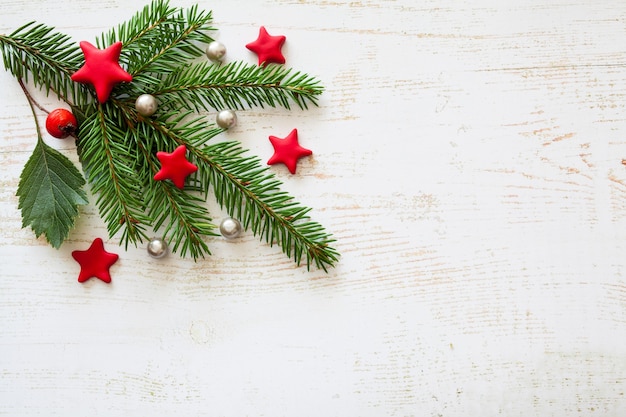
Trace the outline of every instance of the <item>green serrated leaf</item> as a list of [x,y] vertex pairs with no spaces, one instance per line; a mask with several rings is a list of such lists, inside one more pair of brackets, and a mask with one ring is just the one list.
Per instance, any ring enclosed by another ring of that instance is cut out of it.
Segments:
[[46,144],[39,138],[33,153],[25,165],[21,175],[16,195],[20,198],[18,207],[22,212],[22,227],[31,226],[37,237],[44,233],[49,243],[55,248],[59,248],[68,235],[78,213],[78,206],[88,204],[85,192],[82,188],[86,182],[81,174],[68,158]]

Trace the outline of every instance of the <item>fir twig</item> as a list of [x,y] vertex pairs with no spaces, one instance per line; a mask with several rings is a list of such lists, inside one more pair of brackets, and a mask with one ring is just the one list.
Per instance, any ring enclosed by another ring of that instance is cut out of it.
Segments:
[[[162,229],[163,236],[170,242],[173,252],[179,252],[183,257],[188,253],[195,259],[202,257],[206,254],[210,255],[210,251],[203,237],[218,235],[213,232],[214,226],[206,208],[202,204],[205,199],[179,189],[167,181],[152,181],[154,174],[159,171],[159,163],[155,155],[155,149],[169,151],[173,150],[175,142],[170,138],[177,128],[172,131],[154,119],[147,119],[139,122],[133,131],[135,136],[135,143],[140,152],[136,167],[137,172],[146,173],[145,186],[145,199],[148,210],[148,216],[154,220],[152,226],[156,231]],[[193,136],[191,125],[187,123],[187,138]],[[206,127],[200,133],[206,135]],[[176,121],[168,125],[177,125]]]
[[308,213],[311,209],[299,204],[287,193],[280,190],[281,183],[264,167],[260,164],[260,159],[243,155],[247,152],[236,142],[223,142],[208,146],[201,152],[194,148],[194,154],[205,177],[203,183],[212,187],[216,198],[221,207],[225,207],[231,216],[239,218],[245,227],[271,245],[276,242],[286,255],[293,258],[296,263],[300,264],[304,255],[308,269],[312,263],[325,270],[338,260],[338,253],[329,245],[334,241],[319,223],[311,221]]
[[272,107],[281,106],[290,110],[290,101],[296,104],[303,109],[308,108],[308,104],[317,105],[317,98],[324,91],[318,80],[313,77],[292,69],[277,65],[258,66],[241,62],[235,62],[219,66],[204,62],[183,67],[180,71],[171,73],[154,88],[153,94],[173,108],[183,108],[193,110],[219,110],[224,108],[241,109],[249,107],[268,105]]
[[101,35],[96,42],[99,47],[104,47],[118,41],[122,42],[124,46],[120,58],[120,62],[126,65],[135,82],[127,86],[135,91],[143,92],[164,75],[171,72],[180,70],[180,64],[203,55],[203,50],[197,45],[206,44],[214,40],[206,32],[214,30],[210,25],[212,18],[211,12],[202,11],[195,5],[186,10],[171,8],[167,0],[156,0],[134,16],[127,22],[108,32]]
[[8,35],[0,35],[0,47],[3,57],[4,65],[17,79],[23,79],[27,82],[31,79],[36,86],[43,88],[47,95],[51,90],[62,100],[76,104],[83,103],[88,96],[87,89],[84,85],[75,83],[69,78],[80,66],[82,59],[82,54],[76,43],[67,35],[55,32],[53,28],[34,22],[30,22]]
[[133,168],[137,155],[137,148],[131,147],[130,132],[123,126],[116,108],[109,103],[101,104],[91,104],[91,110],[81,122],[77,142],[78,153],[92,190],[98,197],[96,202],[101,216],[105,221],[111,236],[123,228],[121,240],[127,247],[129,242],[136,242],[146,238],[145,227],[150,224],[150,219],[144,213],[145,204],[142,187]]
[[134,44],[139,40],[147,33],[155,29],[173,15],[177,9],[169,6],[169,1],[158,0],[152,2],[139,11],[127,21],[104,33],[96,39],[96,45],[101,48],[112,44],[118,41],[123,42],[125,47],[129,47]]
[[287,193],[280,190],[281,183],[269,171],[267,167],[262,166],[259,158],[242,155],[246,152],[238,142],[224,142],[204,146],[219,130],[202,129],[204,123],[200,118],[184,122],[182,118],[169,123],[174,128],[168,128],[164,125],[153,120],[146,121],[154,131],[168,139],[170,149],[184,143],[199,168],[201,185],[203,193],[208,194],[210,186],[218,203],[228,211],[229,215],[240,219],[244,227],[271,245],[275,243],[279,245],[287,256],[292,257],[298,265],[305,257],[307,268],[312,264],[325,270],[337,261],[338,253],[329,245],[334,241],[321,225],[310,220],[308,213],[311,209],[300,205]]

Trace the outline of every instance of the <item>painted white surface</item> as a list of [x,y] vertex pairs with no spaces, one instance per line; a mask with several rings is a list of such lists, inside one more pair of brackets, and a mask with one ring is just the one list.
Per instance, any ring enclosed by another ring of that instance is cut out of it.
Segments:
[[[69,254],[107,232],[93,205],[86,207],[70,240],[57,252],[22,228],[15,195],[20,171],[34,145],[34,124],[20,88],[8,73],[0,72],[0,254],[0,415],[15,416],[522,416],[626,416],[626,167],[620,162],[626,155],[626,2],[615,0],[342,1],[233,1],[200,2],[213,11],[219,39],[228,46],[228,60],[255,60],[243,45],[255,39],[260,25],[287,37],[285,52],[288,64],[317,76],[327,86],[319,108],[308,111],[254,110],[239,113],[239,125],[229,134],[266,160],[272,153],[268,135],[283,135],[298,127],[301,141],[315,156],[301,161],[295,177],[282,167],[272,168],[301,202],[314,208],[313,216],[335,234],[342,259],[330,274],[295,267],[287,257],[248,234],[239,242],[210,241],[214,256],[198,263],[171,256],[159,262],[149,259],[144,248],[119,249],[116,238],[105,239],[106,249],[120,254],[111,286],[94,279],[83,285],[76,282],[78,267]],[[31,19],[48,23],[80,40],[88,40],[130,16],[145,3],[134,0],[24,1],[2,0],[0,33],[8,33]],[[73,144],[45,139],[76,161]],[[224,215],[212,202],[208,203],[217,219]],[[38,94],[48,108],[57,103]]]

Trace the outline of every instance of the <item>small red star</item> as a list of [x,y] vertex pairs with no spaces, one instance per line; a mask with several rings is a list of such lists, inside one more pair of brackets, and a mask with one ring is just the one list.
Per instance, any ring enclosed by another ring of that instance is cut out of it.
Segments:
[[269,139],[274,148],[275,151],[272,157],[268,160],[267,164],[272,165],[277,163],[281,163],[285,164],[291,173],[295,174],[298,159],[312,154],[311,150],[301,147],[298,142],[297,129],[293,129],[288,136],[283,139],[274,136],[270,136]]
[[180,145],[172,153],[158,152],[156,155],[162,165],[161,169],[155,174],[154,179],[160,181],[160,180],[171,179],[176,186],[181,189],[183,188],[187,176],[198,170],[197,166],[189,162],[186,158],[186,149],[185,145]]
[[111,277],[108,269],[118,260],[118,255],[105,251],[102,239],[100,238],[95,238],[88,250],[83,251],[77,250],[72,252],[72,257],[81,265],[81,270],[78,278],[78,282],[84,282],[90,278],[95,277],[100,279],[106,283],[111,283]]
[[285,64],[285,57],[282,55],[281,48],[287,38],[284,36],[275,36],[269,35],[264,26],[261,26],[257,40],[246,45],[246,48],[256,53],[258,56],[259,65],[265,65],[270,63]]
[[122,47],[122,42],[117,42],[103,50],[98,49],[88,42],[83,41],[79,44],[85,57],[85,64],[76,72],[70,77],[73,81],[81,83],[90,83],[95,87],[98,100],[101,103],[106,102],[109,97],[114,86],[121,82],[128,82],[132,81],[132,76],[119,66],[119,60],[120,54]]

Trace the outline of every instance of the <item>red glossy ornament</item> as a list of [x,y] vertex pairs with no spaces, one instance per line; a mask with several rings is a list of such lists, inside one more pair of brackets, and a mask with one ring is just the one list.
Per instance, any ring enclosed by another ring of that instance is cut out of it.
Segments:
[[69,110],[58,108],[49,113],[46,119],[46,129],[50,135],[56,138],[62,139],[74,134],[76,132],[78,123],[74,115]]

